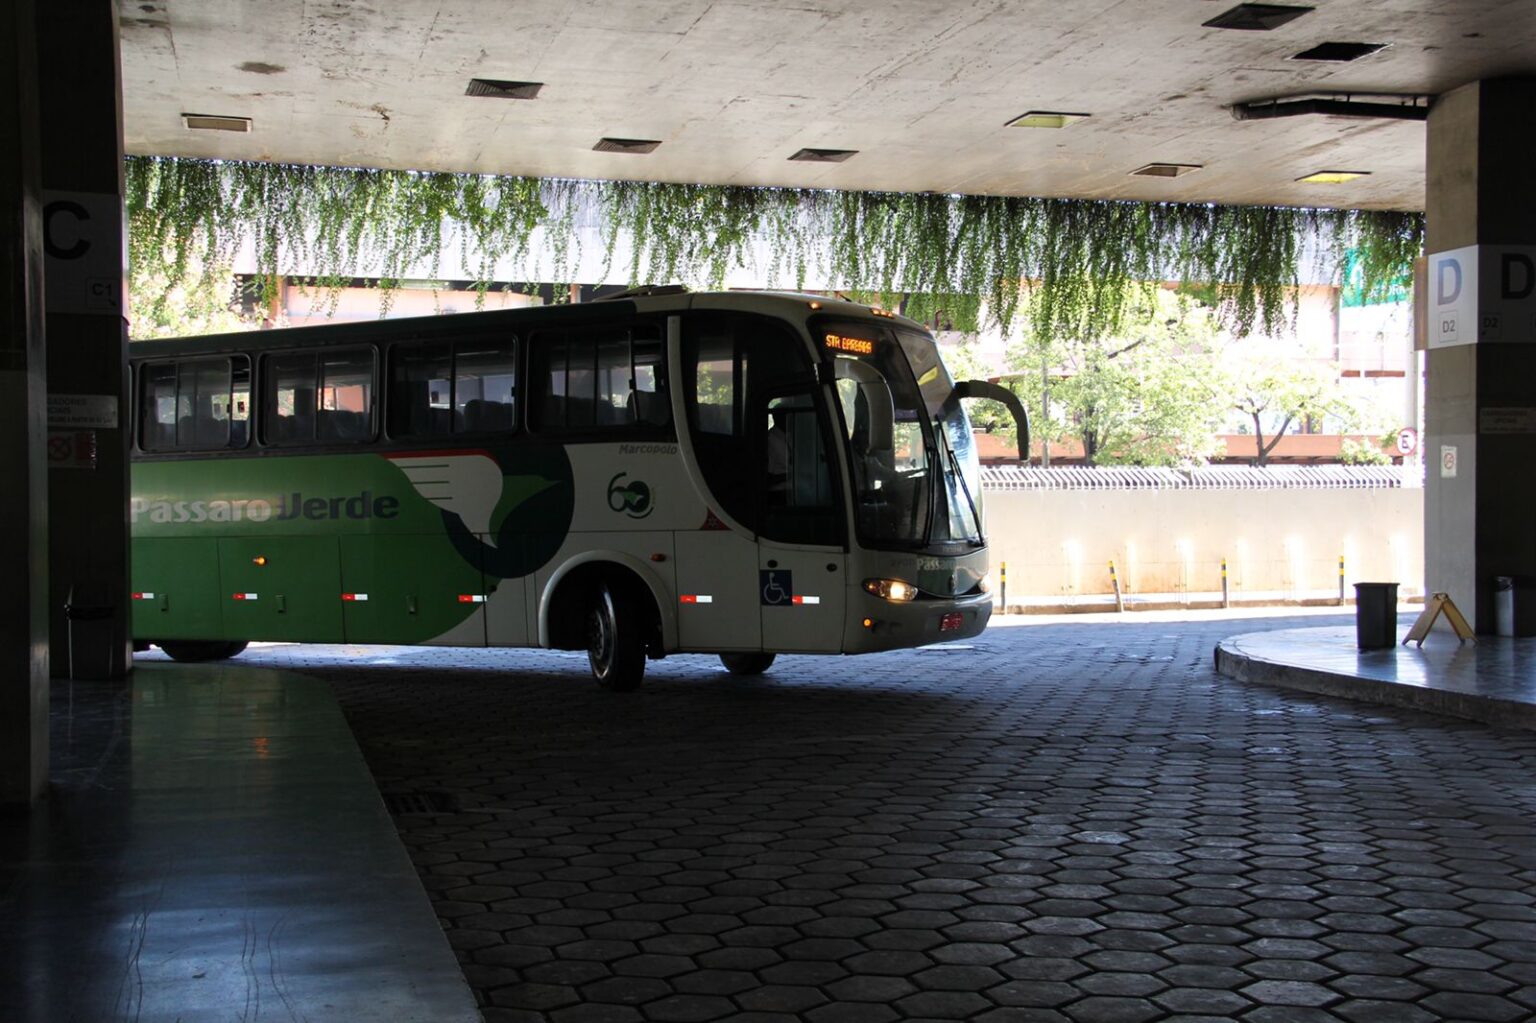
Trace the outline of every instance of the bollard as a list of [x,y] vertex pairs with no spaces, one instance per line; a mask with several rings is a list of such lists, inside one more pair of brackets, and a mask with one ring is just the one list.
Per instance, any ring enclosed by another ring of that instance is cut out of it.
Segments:
[[1001,613],[1006,615],[1008,612],[1007,597],[1007,563],[1005,561],[1000,563],[1000,592],[999,596],[1001,607]]
[[1109,572],[1114,592],[1116,612],[1124,612],[1124,605],[1121,587],[1113,560],[1108,562]]
[[1223,608],[1231,608],[1228,577],[1228,563],[1227,558],[1223,556],[1221,559],[1221,580],[1222,602]]
[[1338,560],[1338,606],[1344,606],[1346,602],[1346,581],[1345,556],[1341,554]]

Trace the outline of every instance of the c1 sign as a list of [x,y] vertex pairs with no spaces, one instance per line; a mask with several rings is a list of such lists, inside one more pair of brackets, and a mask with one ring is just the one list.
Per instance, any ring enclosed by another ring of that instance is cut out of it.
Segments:
[[123,202],[120,196],[109,194],[45,191],[42,196],[45,261],[45,303],[49,313],[123,316],[124,310],[124,289],[125,245]]

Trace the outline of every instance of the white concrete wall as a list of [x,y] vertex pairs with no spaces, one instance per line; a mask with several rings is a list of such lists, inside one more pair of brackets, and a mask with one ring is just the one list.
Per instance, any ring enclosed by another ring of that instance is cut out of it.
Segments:
[[1218,594],[1222,557],[1227,558],[1231,598],[1314,599],[1338,594],[1339,556],[1345,556],[1345,581],[1397,581],[1403,597],[1423,594],[1422,489],[1370,489],[1168,490],[987,490],[985,509],[994,576],[1001,561],[1007,563],[1009,605],[1112,593],[1108,564],[1113,559],[1126,594]]

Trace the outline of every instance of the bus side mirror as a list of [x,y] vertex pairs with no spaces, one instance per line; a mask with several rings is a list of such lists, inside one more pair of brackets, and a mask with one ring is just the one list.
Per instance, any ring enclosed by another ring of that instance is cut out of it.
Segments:
[[1008,408],[1014,419],[1018,430],[1018,442],[1019,460],[1027,466],[1029,462],[1030,430],[1027,412],[1017,395],[1011,390],[998,384],[985,381],[971,380],[957,383],[952,394],[960,400],[973,399],[985,399],[998,401]]

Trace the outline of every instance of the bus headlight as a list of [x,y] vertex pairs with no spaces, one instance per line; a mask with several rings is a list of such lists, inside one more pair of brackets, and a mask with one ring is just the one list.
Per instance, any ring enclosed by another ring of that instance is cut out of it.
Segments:
[[873,595],[895,602],[907,602],[912,600],[916,597],[918,592],[917,588],[901,580],[887,579],[868,579],[863,582],[864,589]]
[[992,591],[993,585],[990,573],[982,576],[977,587],[978,592],[982,594],[987,594]]

